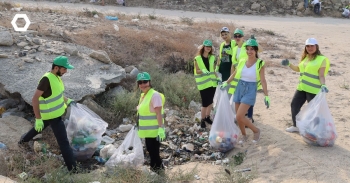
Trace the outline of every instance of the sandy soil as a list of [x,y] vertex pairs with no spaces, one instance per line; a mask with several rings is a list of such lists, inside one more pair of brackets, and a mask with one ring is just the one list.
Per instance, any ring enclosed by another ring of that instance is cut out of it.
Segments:
[[[273,31],[285,37],[296,45],[289,49],[301,54],[305,40],[310,37],[316,38],[319,42],[321,52],[331,60],[331,70],[339,74],[326,77],[326,82],[330,91],[327,95],[327,100],[337,128],[338,138],[334,147],[316,147],[307,145],[298,133],[289,133],[284,130],[291,125],[290,103],[298,82],[298,74],[287,68],[279,67],[269,67],[267,71],[273,70],[274,74],[267,74],[267,79],[271,104],[270,110],[265,108],[262,94],[258,94],[254,117],[257,127],[261,128],[262,136],[260,142],[256,145],[249,143],[234,149],[229,156],[247,150],[247,158],[237,169],[252,167],[256,169],[254,182],[323,182],[327,183],[336,182],[350,182],[350,148],[349,144],[350,136],[350,126],[346,124],[350,121],[350,91],[343,86],[350,86],[350,74],[348,70],[350,66],[347,61],[350,56],[349,47],[350,20],[344,19],[303,17],[282,17],[225,15],[205,13],[189,12],[130,7],[96,6],[84,4],[77,4],[73,6],[67,3],[39,2],[13,0],[25,5],[43,5],[51,8],[55,7],[59,8],[63,6],[81,10],[84,7],[90,7],[97,10],[106,11],[116,11],[137,14],[150,14],[154,12],[158,15],[166,16],[170,18],[183,17],[194,17],[196,21],[212,19],[220,21],[234,22],[236,26],[247,29],[260,28]],[[214,182],[217,173],[223,171],[222,167],[206,163],[199,163],[198,168],[201,179],[195,182]],[[262,53],[261,58],[268,62],[279,63],[281,59],[270,59],[269,53]],[[191,169],[198,163],[190,163],[185,165],[178,166],[174,169]],[[248,133],[252,139],[252,132],[247,130]],[[294,64],[299,60],[292,60]],[[277,51],[276,54],[284,54]]]

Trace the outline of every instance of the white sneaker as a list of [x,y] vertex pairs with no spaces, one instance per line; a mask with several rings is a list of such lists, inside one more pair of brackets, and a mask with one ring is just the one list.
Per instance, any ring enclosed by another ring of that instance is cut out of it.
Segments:
[[248,136],[247,135],[243,135],[240,137],[239,144],[242,144],[248,140]]
[[292,126],[288,128],[286,128],[286,131],[291,133],[295,132],[299,132],[299,131],[298,127]]

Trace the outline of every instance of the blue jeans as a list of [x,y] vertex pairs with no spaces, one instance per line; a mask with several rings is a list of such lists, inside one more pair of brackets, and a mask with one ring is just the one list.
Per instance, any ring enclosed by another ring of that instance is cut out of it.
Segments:
[[309,0],[304,0],[304,7],[305,9],[309,7],[308,6]]
[[[51,125],[51,129],[52,129],[55,136],[58,144],[60,148],[62,155],[68,170],[70,171],[74,168],[75,169],[76,168],[76,164],[72,149],[71,148],[68,141],[66,129],[64,123],[60,117],[52,119],[48,120],[43,120],[44,124],[44,128],[43,130],[47,127]],[[29,141],[38,134],[40,134],[34,129],[36,128],[33,128],[25,134],[21,139],[22,142],[27,142]]]

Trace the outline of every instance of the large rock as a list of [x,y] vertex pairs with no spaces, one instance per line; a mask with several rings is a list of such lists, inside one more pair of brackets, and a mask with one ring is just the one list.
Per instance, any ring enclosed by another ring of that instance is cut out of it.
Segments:
[[16,182],[7,177],[0,175],[0,182],[3,183],[16,183]]
[[93,51],[89,54],[90,57],[100,61],[104,63],[108,63],[107,64],[111,63],[111,61],[108,55],[105,51],[100,50],[96,51],[95,50]]
[[13,38],[11,33],[8,31],[7,30],[7,29],[1,26],[0,27],[0,46],[9,46],[13,45],[14,41],[13,43]]
[[4,182],[1,179],[1,175],[5,175],[6,176],[8,172],[8,167],[5,160],[5,156],[7,151],[5,150],[0,149],[0,182]]
[[260,4],[255,2],[251,5],[251,10],[255,11],[259,11],[260,9]]
[[17,144],[23,134],[29,131],[33,126],[30,122],[25,119],[21,117],[13,116],[9,116],[4,118],[0,118],[0,136],[1,142],[5,144],[8,148],[10,150],[18,150],[18,144]]
[[[125,70],[121,67],[113,63],[108,64],[108,65],[91,58],[87,55],[93,50],[83,46],[77,45],[76,46],[80,53],[80,56],[68,57],[69,61],[76,69],[70,70],[62,76],[65,87],[65,96],[76,100],[80,100],[85,96],[98,94],[105,91],[106,86],[110,84],[116,84],[120,83],[122,79],[126,78]],[[40,62],[24,63],[20,58],[16,59],[5,58],[1,59],[0,76],[0,82],[4,87],[5,90],[10,93],[19,93],[28,104],[31,104],[31,100],[42,75],[51,70],[53,60],[57,55],[49,55],[44,52],[36,52],[34,55],[42,60]],[[109,66],[109,69],[101,70],[101,66]],[[62,47],[69,45],[62,42]]]

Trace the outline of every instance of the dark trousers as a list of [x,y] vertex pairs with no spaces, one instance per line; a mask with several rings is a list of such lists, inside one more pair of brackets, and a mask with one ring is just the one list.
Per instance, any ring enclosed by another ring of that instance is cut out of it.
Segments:
[[160,171],[158,170],[164,169],[161,158],[160,157],[160,142],[155,139],[157,138],[145,138],[145,142],[147,151],[149,152],[150,158],[150,164],[151,170],[158,173]]
[[[57,118],[48,120],[43,120],[44,124],[44,129],[50,125],[56,138],[57,142],[59,146],[64,160],[68,170],[70,171],[74,168],[76,168],[76,164],[72,149],[71,148],[68,141],[67,134],[64,123],[60,117]],[[33,128],[25,134],[20,141],[24,142],[28,142],[29,141],[39,133]]]
[[316,95],[316,94],[309,93],[304,91],[299,91],[297,90],[294,95],[291,104],[291,111],[293,123],[293,126],[297,127],[296,126],[296,116],[300,111],[301,108],[306,101],[310,102]]
[[248,109],[247,116],[248,118],[253,119],[253,110],[254,106],[252,106]]

